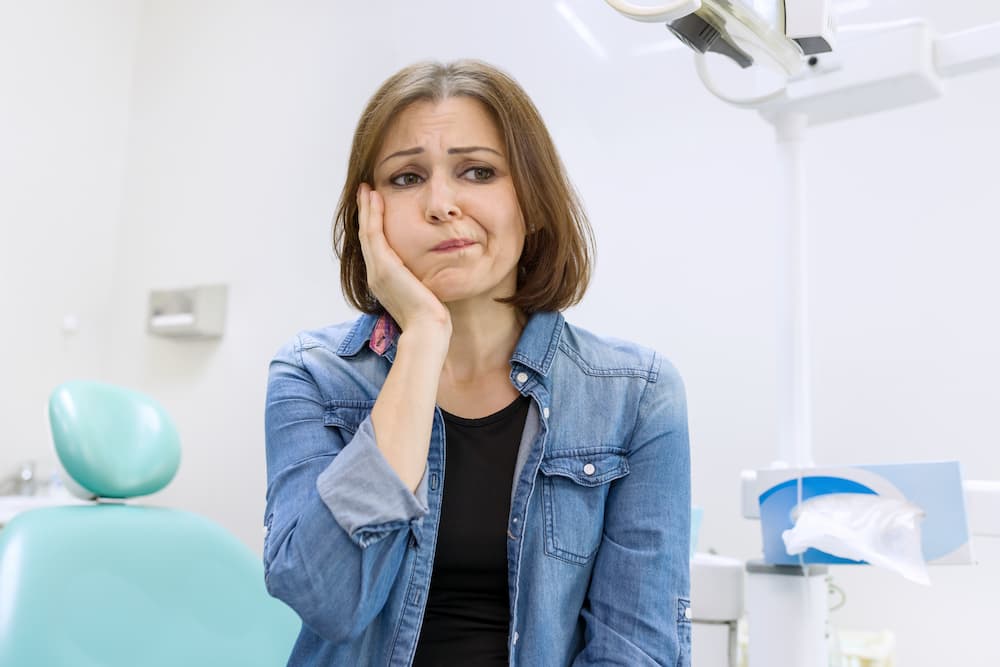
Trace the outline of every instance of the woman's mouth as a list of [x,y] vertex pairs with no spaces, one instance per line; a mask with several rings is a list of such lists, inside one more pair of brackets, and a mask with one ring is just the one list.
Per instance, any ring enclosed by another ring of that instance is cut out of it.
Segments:
[[432,250],[442,252],[457,250],[474,244],[474,241],[467,239],[452,239],[438,244]]

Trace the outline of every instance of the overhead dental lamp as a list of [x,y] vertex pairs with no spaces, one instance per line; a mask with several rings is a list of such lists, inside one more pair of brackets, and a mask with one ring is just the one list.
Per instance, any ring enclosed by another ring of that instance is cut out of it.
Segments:
[[639,6],[623,0],[606,0],[609,5],[627,17],[640,21],[662,23],[684,43],[701,54],[712,52],[726,56],[745,69],[764,57],[775,62],[790,75],[802,69],[802,56],[828,52],[833,49],[833,29],[828,0],[816,0],[800,2],[786,2],[782,0],[679,0],[660,7]]

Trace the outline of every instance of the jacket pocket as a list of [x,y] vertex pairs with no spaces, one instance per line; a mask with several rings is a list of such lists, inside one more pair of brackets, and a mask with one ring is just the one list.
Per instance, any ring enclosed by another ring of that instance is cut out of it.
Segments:
[[628,461],[622,449],[613,447],[592,447],[553,452],[546,455],[539,466],[543,477],[543,498],[545,526],[545,551],[549,555],[580,566],[589,562],[598,548],[603,531],[605,503],[610,483],[627,475],[629,471]]

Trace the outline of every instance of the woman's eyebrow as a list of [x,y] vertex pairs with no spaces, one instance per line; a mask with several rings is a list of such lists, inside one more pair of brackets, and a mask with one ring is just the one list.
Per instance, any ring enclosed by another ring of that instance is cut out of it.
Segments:
[[[471,146],[467,147],[461,147],[449,148],[447,151],[448,154],[466,154],[481,151],[485,151],[493,153],[502,158],[504,157],[500,152],[492,148],[481,146]],[[382,160],[378,166],[380,166],[390,159],[397,157],[414,155],[419,154],[424,152],[424,148],[420,147],[416,147],[398,151],[391,154]]]
[[504,156],[498,151],[489,147],[479,146],[471,146],[469,147],[457,147],[448,149],[448,154],[463,154],[481,151],[485,151],[493,153],[502,158]]

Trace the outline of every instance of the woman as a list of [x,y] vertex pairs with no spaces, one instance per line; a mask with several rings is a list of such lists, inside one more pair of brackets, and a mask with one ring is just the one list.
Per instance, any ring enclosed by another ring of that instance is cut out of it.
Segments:
[[268,479],[264,557],[267,588],[299,613],[304,625],[289,661],[290,665],[689,665],[688,570],[690,487],[686,406],[681,380],[667,360],[634,344],[600,337],[565,323],[560,311],[582,299],[590,274],[590,229],[543,123],[527,95],[512,79],[485,63],[465,61],[412,65],[388,79],[369,101],[355,133],[345,185],[334,224],[344,295],[365,314],[353,322],[299,334],[271,363],[266,416]]

